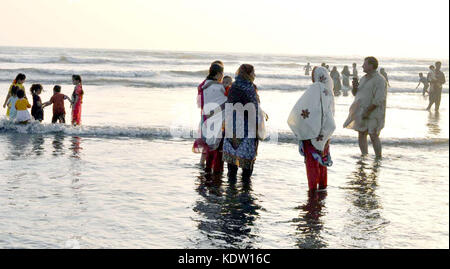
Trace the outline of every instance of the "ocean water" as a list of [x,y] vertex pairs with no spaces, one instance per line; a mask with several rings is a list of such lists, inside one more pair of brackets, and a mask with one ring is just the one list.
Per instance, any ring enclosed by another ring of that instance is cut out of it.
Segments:
[[[381,135],[384,158],[380,161],[373,158],[372,147],[368,157],[360,157],[356,133],[342,128],[353,97],[336,96],[336,120],[338,127],[333,138],[331,150],[334,166],[329,169],[329,186],[328,191],[308,198],[305,166],[286,122],[290,109],[310,83],[302,68],[307,61],[316,66],[323,62],[339,68],[357,61],[361,75],[362,57],[331,57],[211,53],[25,48],[0,47],[0,87],[6,96],[7,89],[17,73],[27,74],[26,89],[36,82],[44,85],[43,102],[51,97],[53,84],[62,84],[62,92],[68,95],[72,93],[71,76],[75,72],[83,77],[85,94],[81,127],[50,125],[51,108],[46,108],[44,124],[13,125],[4,118],[0,118],[0,248],[340,248],[449,248],[449,143],[448,83],[445,84],[440,113],[424,111],[428,101],[415,88],[418,82],[418,72],[427,72],[427,66],[438,60],[443,61],[443,70],[448,80],[448,59],[396,59],[379,57],[381,67],[385,67],[390,79],[386,125]],[[218,59],[224,61],[226,74],[233,75],[240,63],[249,63],[255,66],[259,91],[263,108],[269,115],[270,140],[261,143],[251,182],[229,182],[225,176],[212,178],[204,175],[198,164],[199,156],[190,151],[200,112],[196,106],[196,87],[203,79],[211,62]],[[6,112],[0,107],[0,116]]]

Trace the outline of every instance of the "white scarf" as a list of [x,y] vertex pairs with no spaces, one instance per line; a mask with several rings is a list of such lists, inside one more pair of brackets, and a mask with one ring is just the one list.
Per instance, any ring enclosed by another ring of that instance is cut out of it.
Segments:
[[222,84],[208,79],[203,87],[204,104],[203,111],[206,115],[213,114],[204,121],[201,121],[202,127],[201,126],[202,133],[202,137],[208,146],[210,150],[216,150],[220,145],[222,137],[222,126],[224,119],[224,111],[222,107],[227,100],[227,97],[223,94],[225,94],[225,89]]
[[323,151],[327,142],[331,137],[336,127],[334,119],[334,114],[335,108],[333,90],[333,82],[329,74],[325,68],[321,67],[316,67],[313,71],[312,75],[315,81],[306,91],[297,102],[290,113],[287,123],[293,132],[299,140],[311,140],[312,145],[319,151]]

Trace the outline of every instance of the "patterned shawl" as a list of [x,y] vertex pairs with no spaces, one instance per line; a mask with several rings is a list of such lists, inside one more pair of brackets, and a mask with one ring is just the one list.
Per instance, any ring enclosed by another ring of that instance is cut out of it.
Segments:
[[289,126],[299,140],[311,140],[312,145],[319,151],[323,151],[327,142],[331,137],[336,127],[334,119],[334,107],[333,82],[326,69],[322,67],[316,67],[313,73],[314,79],[315,82],[311,85],[297,102],[293,108],[290,114],[287,122]]

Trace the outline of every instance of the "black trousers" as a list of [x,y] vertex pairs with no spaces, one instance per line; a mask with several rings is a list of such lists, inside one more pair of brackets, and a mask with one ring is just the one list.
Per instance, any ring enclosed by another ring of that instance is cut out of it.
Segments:
[[[227,163],[228,171],[228,177],[233,180],[237,178],[238,166],[235,165],[231,163]],[[251,176],[253,172],[253,167],[250,169],[243,169],[242,176],[243,179],[246,180],[250,179]]]
[[52,121],[53,124],[57,122],[59,120],[60,123],[65,123],[65,114],[53,114]]

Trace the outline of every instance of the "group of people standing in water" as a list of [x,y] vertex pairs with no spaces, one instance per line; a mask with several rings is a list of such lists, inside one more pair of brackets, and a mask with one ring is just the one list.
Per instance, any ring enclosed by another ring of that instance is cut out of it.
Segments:
[[[202,154],[201,161],[204,165],[206,173],[223,173],[224,162],[227,162],[229,180],[235,180],[239,166],[243,170],[242,175],[243,180],[249,180],[252,174],[257,154],[259,141],[265,138],[261,134],[264,127],[264,120],[268,120],[268,116],[262,110],[257,87],[254,83],[256,77],[254,66],[247,64],[243,64],[238,68],[234,82],[224,82],[224,64],[220,61],[216,61],[211,64],[207,78],[198,87],[198,105],[201,109],[200,136],[194,143],[193,152]],[[286,121],[299,142],[299,151],[305,161],[309,188],[311,192],[326,189],[327,185],[327,167],[331,166],[330,143],[332,135],[336,127],[334,119],[335,108],[334,97],[336,93],[336,83],[326,66],[321,66],[312,68],[305,68],[307,75],[312,70],[311,78],[312,83],[296,103]],[[344,127],[357,131],[359,135],[359,144],[362,154],[368,154],[367,135],[371,138],[376,156],[381,157],[381,142],[379,138],[380,133],[384,126],[388,82],[378,70],[378,60],[372,56],[364,59],[363,69],[366,74],[358,81],[357,77],[356,64],[354,64],[352,90],[355,100],[351,106]],[[249,103],[254,108],[253,115],[256,119],[252,120],[251,108],[243,112],[241,117],[237,115],[237,109],[232,110],[231,116],[225,116],[223,111],[228,106],[236,107],[240,105],[248,108]],[[215,129],[213,135],[205,136],[205,128],[208,133],[211,125],[206,124],[209,120],[223,127]],[[239,130],[238,126],[243,129],[242,136],[238,136]],[[251,136],[251,129],[255,130],[256,136]],[[217,122],[218,118],[224,121]]]
[[[344,96],[348,96],[348,93],[352,86],[350,84],[350,77],[354,80],[359,80],[357,66],[356,62],[352,64],[352,73],[347,65],[344,66],[342,72],[341,70],[340,74],[335,65],[330,71],[330,66],[324,62],[320,66],[325,68],[329,73],[333,81],[333,91],[335,96],[340,96],[341,94]],[[380,68],[379,73],[384,77],[386,81],[388,86],[390,86],[388,76],[384,68]],[[305,72],[305,76],[309,76],[312,69],[311,64],[308,62],[304,67]],[[342,79],[340,78],[342,74]]]
[[[53,95],[49,101],[43,103],[40,96],[43,90],[43,86],[40,84],[33,84],[30,89],[33,100],[33,105],[30,104],[26,95],[24,84],[26,80],[26,75],[19,72],[9,89],[2,108],[7,108],[7,112],[6,114],[9,119],[19,124],[27,124],[34,120],[40,122],[44,121],[44,108],[53,104],[53,112],[52,123],[65,123],[65,118],[66,112],[64,102],[67,99],[71,105],[72,125],[77,126],[81,125],[81,110],[84,93],[82,85],[82,77],[78,75],[72,75],[72,82],[75,87],[73,92],[71,98],[61,93],[61,85],[55,85],[53,89]],[[27,109],[31,108],[31,114]]]
[[[193,151],[202,154],[201,162],[205,164],[205,171],[208,173],[221,173],[223,170],[224,162],[227,162],[228,168],[228,176],[231,180],[236,178],[239,167],[243,169],[243,178],[249,179],[253,172],[253,167],[256,157],[258,145],[258,138],[251,135],[249,130],[256,127],[249,124],[251,115],[246,114],[244,118],[240,119],[234,114],[230,123],[233,128],[233,132],[232,136],[224,138],[225,126],[225,122],[221,120],[224,116],[224,110],[227,103],[232,105],[239,104],[245,106],[249,104],[254,106],[256,114],[260,104],[257,92],[257,86],[253,83],[256,77],[254,67],[248,64],[244,64],[240,66],[236,73],[235,81],[233,82],[231,77],[224,78],[224,64],[220,61],[216,61],[211,64],[207,78],[198,86],[198,105],[201,110],[201,121],[200,126],[201,138],[198,138],[194,143]],[[220,124],[211,135],[207,136],[205,131],[210,126],[211,122]],[[236,127],[239,122],[243,122],[244,136],[239,136]]]
[[419,83],[416,88],[417,90],[421,83],[423,85],[422,94],[424,97],[427,92],[429,96],[429,104],[425,110],[430,110],[433,104],[435,105],[435,111],[438,112],[440,107],[441,98],[443,85],[445,84],[446,80],[444,73],[441,70],[441,62],[437,61],[434,65],[429,65],[429,71],[426,77],[424,77],[423,72],[419,73]]
[[[439,111],[442,92],[442,87],[446,82],[445,76],[441,69],[442,62],[438,61],[433,65],[429,65],[429,70],[425,78],[424,73],[419,73],[419,83],[416,88],[417,90],[421,84],[423,84],[422,95],[425,96],[428,92],[429,104],[425,110],[430,110],[434,103],[435,106],[435,111]],[[334,96],[340,96],[342,90],[343,96],[348,96],[348,92],[351,87],[350,84],[350,76],[355,80],[359,80],[356,62],[352,64],[352,73],[347,65],[343,67],[343,70],[339,73],[336,66],[333,67],[331,71],[326,63],[322,63],[321,66],[328,70],[333,81]],[[384,68],[380,68],[378,73],[383,76],[387,83],[387,86],[390,87],[388,75]],[[312,68],[309,62],[304,67],[305,75],[309,77]],[[342,74],[342,80],[340,79]]]

